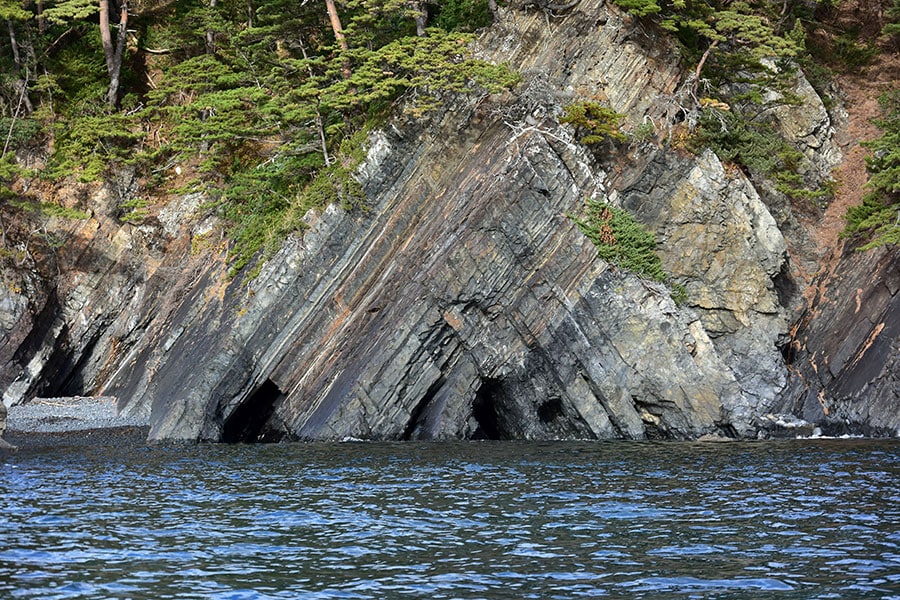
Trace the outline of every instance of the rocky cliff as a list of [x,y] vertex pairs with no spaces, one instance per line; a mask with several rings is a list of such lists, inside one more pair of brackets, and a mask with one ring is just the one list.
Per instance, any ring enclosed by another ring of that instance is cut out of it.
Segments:
[[[115,200],[133,193],[134,181],[124,180],[83,192],[93,218],[69,229],[70,241],[58,258],[59,276],[50,281],[20,268],[2,298],[1,384],[6,405],[39,396],[103,393],[118,396],[121,412],[150,417],[152,438],[194,440],[524,438],[695,438],[707,433],[751,437],[768,434],[770,412],[792,413],[817,423],[841,422],[845,430],[892,434],[897,430],[897,253],[851,255],[794,328],[815,254],[787,199],[722,164],[711,151],[693,155],[644,141],[591,153],[557,119],[561,106],[580,98],[603,98],[635,128],[642,123],[675,126],[677,94],[685,82],[676,51],[609,6],[584,0],[562,18],[510,9],[478,42],[481,57],[508,62],[524,76],[517,90],[501,97],[447,98],[442,108],[422,120],[401,115],[369,139],[366,160],[356,173],[369,201],[365,210],[310,212],[305,234],[289,239],[253,280],[228,279],[214,219],[203,212],[202,197],[188,195],[170,203],[139,228],[114,219]],[[686,292],[686,302],[675,303],[671,289],[606,265],[572,220],[590,198],[625,207],[656,234],[665,268]],[[806,93],[807,104],[779,115],[785,130],[809,156],[809,177],[824,177],[839,158],[829,117],[814,93]],[[849,302],[826,302],[850,287],[859,286]]]
[[810,423],[820,423],[825,431],[836,435],[850,433],[893,436],[900,432],[900,361],[900,253],[897,248],[880,248],[862,253],[849,249],[832,271],[823,275],[803,316],[795,326],[792,341],[787,351],[790,380],[778,411],[797,415]]

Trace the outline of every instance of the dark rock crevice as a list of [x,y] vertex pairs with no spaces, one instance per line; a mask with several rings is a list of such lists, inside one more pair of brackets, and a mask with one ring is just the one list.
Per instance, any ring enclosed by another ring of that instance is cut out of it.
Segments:
[[508,439],[508,435],[503,426],[503,413],[502,384],[494,379],[487,378],[482,380],[481,384],[476,393],[472,406],[472,416],[477,426],[470,436],[474,440],[497,440]]
[[225,420],[222,426],[221,441],[227,443],[268,443],[279,442],[285,437],[285,433],[272,422],[278,402],[286,396],[271,379],[266,379],[242,402],[237,406]]
[[437,393],[446,383],[445,379],[441,376],[433,383],[411,411],[410,417],[404,430],[400,437],[403,440],[409,440],[416,439],[427,430],[427,419],[429,415],[428,409],[431,407]]
[[541,423],[548,425],[560,418],[565,416],[562,400],[559,396],[551,396],[542,402],[538,407],[537,411],[538,417]]

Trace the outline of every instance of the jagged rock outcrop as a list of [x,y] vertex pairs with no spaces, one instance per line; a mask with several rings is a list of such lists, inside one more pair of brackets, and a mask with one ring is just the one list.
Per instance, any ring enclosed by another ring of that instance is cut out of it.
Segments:
[[[776,341],[787,329],[772,282],[784,259],[784,240],[745,179],[738,174],[730,181],[713,155],[684,160],[684,223],[714,216],[694,213],[732,184],[738,188],[731,208],[725,197],[716,207],[727,224],[708,234],[721,269],[712,270],[681,261],[694,278],[688,286],[699,311],[675,305],[666,288],[608,268],[566,215],[589,198],[616,199],[606,185],[604,169],[554,121],[561,103],[606,92],[612,106],[639,122],[645,117],[662,119],[665,106],[652,97],[670,95],[680,82],[677,64],[655,45],[656,59],[629,38],[641,32],[596,4],[547,29],[543,15],[513,15],[506,27],[498,27],[482,46],[511,60],[527,79],[514,98],[456,104],[427,123],[403,122],[375,137],[360,178],[373,205],[368,215],[348,215],[334,209],[311,219],[312,231],[284,246],[240,300],[234,283],[218,303],[199,285],[184,304],[193,307],[190,320],[166,323],[106,390],[137,406],[152,404],[152,436],[171,438],[252,439],[286,436],[304,439],[458,437],[591,438],[694,437],[713,430],[754,435],[750,419],[760,403],[771,402],[783,376]],[[728,352],[717,349],[708,332],[733,334]],[[739,356],[744,333],[758,346],[756,355]],[[753,386],[765,378],[776,380],[766,389]],[[663,193],[676,196],[680,178]],[[630,86],[608,85],[613,79],[630,81]],[[759,370],[771,365],[781,368],[772,375]],[[754,368],[734,369],[740,359]]]
[[[789,317],[804,284],[792,275],[789,248],[802,242],[802,230],[787,212],[773,217],[772,197],[760,195],[741,172],[724,167],[712,153],[688,156],[646,144],[597,156],[575,142],[571,130],[556,121],[562,104],[598,96],[628,117],[628,128],[644,122],[670,124],[678,104],[670,102],[684,78],[674,49],[603,2],[583,0],[560,17],[511,10],[482,37],[478,52],[484,58],[508,62],[524,76],[520,88],[500,98],[447,98],[445,107],[425,120],[400,116],[369,140],[368,157],[357,174],[369,201],[367,209],[347,213],[336,207],[306,217],[310,229],[287,241],[253,281],[227,279],[221,246],[210,239],[215,223],[201,212],[202,197],[182,197],[140,227],[119,224],[113,217],[122,185],[95,190],[87,199],[94,217],[79,227],[59,281],[38,294],[3,300],[2,386],[7,404],[38,395],[110,394],[118,397],[122,412],[149,419],[152,438],[197,440],[523,438],[693,438],[712,433],[753,437],[767,430],[764,414],[807,412],[805,400],[787,407],[782,392],[799,393],[780,353],[790,339]],[[590,197],[626,207],[657,234],[665,267],[687,291],[685,304],[676,304],[669,289],[605,265],[571,218]],[[811,165],[829,140],[821,119],[794,128],[810,149]],[[858,406],[869,406],[868,392],[858,393]],[[805,347],[813,349],[821,334],[811,333]],[[779,226],[797,227],[786,238]]]
[[119,198],[115,184],[82,188],[91,218],[58,225],[67,241],[50,267],[60,271],[53,280],[38,278],[36,266],[19,274],[21,292],[9,295],[12,310],[2,312],[3,342],[0,346],[0,384],[5,405],[11,405],[36,396],[78,395],[92,393],[113,373],[124,351],[139,340],[158,306],[161,294],[173,286],[175,278],[187,271],[191,261],[184,258],[191,241],[185,233],[191,226],[188,210],[180,212],[185,222],[180,235],[167,233],[159,221],[140,226],[123,225],[114,218]]
[[848,249],[833,271],[822,274],[807,312],[796,327],[788,356],[791,373],[790,383],[779,410],[821,425],[826,433],[900,436],[900,301],[900,249],[883,247],[861,253]]
[[788,300],[779,288],[786,285],[786,242],[775,221],[751,184],[739,172],[728,173],[713,153],[708,151],[698,157],[684,158],[665,151],[657,152],[639,173],[636,181],[626,184],[621,191],[623,205],[656,230],[665,269],[685,287],[687,300],[696,311],[717,352],[729,366],[741,388],[740,422],[747,423],[776,396],[785,385],[787,373],[776,347],[784,343],[788,325],[783,304]]
[[[153,400],[152,435],[166,438],[241,439],[286,435],[303,439],[491,437],[527,438],[694,437],[728,422],[722,405],[739,403],[737,385],[692,312],[676,306],[666,289],[605,266],[565,212],[578,207],[585,195],[602,195],[605,187],[589,157],[574,144],[560,141],[565,132],[516,134],[495,119],[465,129],[466,143],[447,142],[458,115],[447,114],[441,126],[403,128],[375,140],[363,180],[369,196],[383,200],[367,215],[351,216],[334,209],[313,220],[311,232],[289,244],[268,264],[240,304],[208,302],[174,343],[148,348],[136,363],[160,365],[145,388],[114,382],[109,391],[137,403]],[[265,416],[253,423],[241,414]]]

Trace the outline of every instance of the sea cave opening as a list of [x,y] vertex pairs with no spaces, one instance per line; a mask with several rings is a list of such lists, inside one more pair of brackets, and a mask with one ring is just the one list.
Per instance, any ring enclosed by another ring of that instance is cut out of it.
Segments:
[[271,419],[274,414],[277,402],[285,396],[275,383],[267,379],[235,409],[223,424],[221,441],[227,443],[272,443],[280,441],[284,438],[284,432],[272,424]]
[[485,379],[476,393],[472,407],[472,415],[477,425],[476,429],[470,439],[479,440],[498,440],[503,439],[500,424],[498,401],[502,393],[501,385],[497,380]]
[[544,401],[537,409],[537,414],[542,424],[549,424],[565,414],[563,407],[562,400],[559,396],[552,396]]

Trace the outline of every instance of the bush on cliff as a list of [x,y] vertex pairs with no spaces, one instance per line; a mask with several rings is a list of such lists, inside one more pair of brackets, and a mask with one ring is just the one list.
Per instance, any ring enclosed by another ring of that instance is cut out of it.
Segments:
[[874,121],[883,131],[883,135],[876,139],[862,144],[872,151],[872,155],[866,159],[870,177],[867,186],[868,190],[861,205],[849,209],[847,213],[847,226],[843,235],[855,237],[865,243],[858,249],[863,250],[888,244],[900,244],[900,90],[893,90],[880,98],[883,113],[882,117]]
[[621,142],[625,141],[626,137],[619,128],[621,122],[625,115],[618,113],[596,101],[581,101],[563,107],[564,113],[559,119],[560,123],[573,125],[580,136],[580,143],[587,145],[598,145],[609,139]]
[[662,267],[661,260],[655,251],[657,243],[653,234],[645,230],[627,211],[597,200],[589,200],[586,205],[586,214],[583,218],[575,216],[571,216],[581,230],[593,243],[597,248],[599,257],[603,260],[618,267],[655,281],[666,282],[668,278]]

